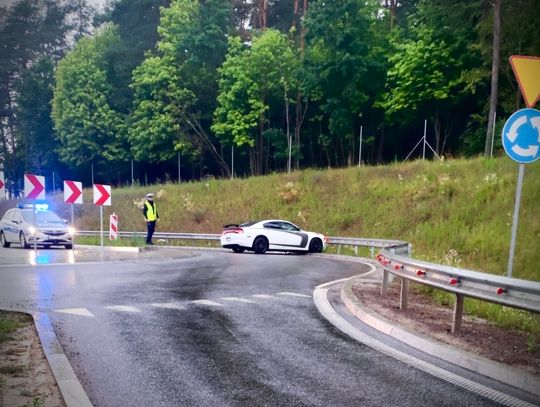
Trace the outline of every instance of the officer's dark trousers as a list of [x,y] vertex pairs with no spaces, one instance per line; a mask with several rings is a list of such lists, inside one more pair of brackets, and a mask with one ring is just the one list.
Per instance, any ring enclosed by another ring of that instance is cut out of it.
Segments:
[[154,233],[155,229],[156,221],[150,221],[148,222],[147,223],[147,231],[146,244],[152,244],[152,237]]

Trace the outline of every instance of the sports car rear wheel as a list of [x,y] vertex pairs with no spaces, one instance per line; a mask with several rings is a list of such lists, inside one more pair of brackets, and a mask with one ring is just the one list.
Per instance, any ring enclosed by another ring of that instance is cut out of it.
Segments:
[[309,247],[309,252],[314,253],[321,253],[323,249],[323,244],[321,240],[317,238],[315,238],[311,240]]
[[256,254],[263,254],[268,250],[269,244],[267,238],[263,236],[259,236],[254,240],[252,248]]

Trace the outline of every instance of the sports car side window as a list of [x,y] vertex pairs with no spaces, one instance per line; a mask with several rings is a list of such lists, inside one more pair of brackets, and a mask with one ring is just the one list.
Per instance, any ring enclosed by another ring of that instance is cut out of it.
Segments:
[[276,229],[280,229],[280,225],[274,222],[268,222],[268,223],[263,224],[264,228]]
[[289,223],[285,222],[280,222],[280,227],[282,230],[291,231],[298,231],[298,229],[293,225]]

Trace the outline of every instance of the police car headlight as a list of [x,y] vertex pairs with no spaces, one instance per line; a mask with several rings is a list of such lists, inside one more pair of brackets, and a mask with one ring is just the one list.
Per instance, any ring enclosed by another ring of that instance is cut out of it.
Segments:
[[34,235],[36,232],[36,228],[32,226],[31,225],[28,229],[28,230],[30,233],[30,234]]
[[76,233],[76,229],[74,227],[70,226],[69,228],[68,226],[68,234],[73,235]]

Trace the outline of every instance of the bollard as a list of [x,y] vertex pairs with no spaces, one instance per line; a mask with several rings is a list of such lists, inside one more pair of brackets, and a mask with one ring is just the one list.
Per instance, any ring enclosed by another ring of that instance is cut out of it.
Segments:
[[113,214],[109,216],[111,217],[110,218],[109,238],[111,240],[117,240],[118,238],[118,217],[113,211]]

